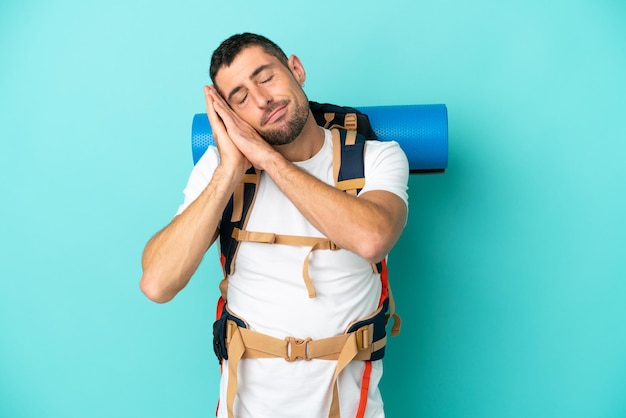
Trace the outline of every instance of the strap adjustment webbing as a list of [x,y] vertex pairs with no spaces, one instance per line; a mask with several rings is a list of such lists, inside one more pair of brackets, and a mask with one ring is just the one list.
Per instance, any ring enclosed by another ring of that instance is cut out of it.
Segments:
[[331,125],[332,122],[335,118],[336,114],[333,112],[324,113],[324,117],[325,123],[322,127],[329,129],[339,128],[347,130],[352,130],[356,132],[357,128],[357,123],[358,119],[356,113],[346,113],[344,116],[344,125],[338,124],[338,123]]

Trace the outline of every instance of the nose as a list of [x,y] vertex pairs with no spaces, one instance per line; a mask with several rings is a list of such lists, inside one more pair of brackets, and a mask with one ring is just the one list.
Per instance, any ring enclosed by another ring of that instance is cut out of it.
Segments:
[[248,94],[251,94],[257,106],[261,108],[265,108],[268,104],[272,102],[272,97],[270,93],[261,87],[257,87],[252,91]]

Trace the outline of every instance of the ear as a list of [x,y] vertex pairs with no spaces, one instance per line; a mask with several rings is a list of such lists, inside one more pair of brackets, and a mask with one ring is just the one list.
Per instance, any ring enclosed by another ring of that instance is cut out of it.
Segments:
[[291,55],[288,61],[289,68],[293,75],[295,79],[301,86],[304,84],[306,77],[306,73],[302,64],[299,58],[295,55]]

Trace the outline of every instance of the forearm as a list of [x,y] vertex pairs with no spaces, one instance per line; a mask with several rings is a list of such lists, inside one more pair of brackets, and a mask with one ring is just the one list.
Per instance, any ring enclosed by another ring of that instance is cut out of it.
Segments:
[[141,289],[151,300],[162,303],[171,300],[187,283],[199,265],[205,253],[216,238],[219,220],[224,209],[240,176],[219,166],[216,170],[211,181],[195,201],[181,214],[175,217],[172,222],[154,236],[146,245],[142,258],[143,273],[140,284]]
[[276,153],[269,156],[265,165],[265,170],[283,192],[294,204],[311,224],[340,247],[351,251],[372,262],[378,262],[387,255],[401,234],[406,218],[406,205],[399,197],[389,192],[381,191],[366,192],[357,198],[319,180],[292,164],[280,155]]

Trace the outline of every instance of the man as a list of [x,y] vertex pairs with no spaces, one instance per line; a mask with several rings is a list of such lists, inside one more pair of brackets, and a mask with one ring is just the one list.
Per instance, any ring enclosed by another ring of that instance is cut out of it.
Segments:
[[[302,62],[294,54],[288,58],[280,48],[265,37],[246,33],[226,39],[213,54],[210,73],[214,85],[205,87],[206,109],[217,147],[210,147],[193,169],[186,188],[184,201],[171,223],[153,237],[144,250],[141,289],[152,300],[161,303],[171,300],[188,282],[207,250],[218,237],[222,213],[245,173],[252,165],[261,172],[254,205],[247,223],[247,230],[297,236],[326,237],[340,249],[312,251],[307,246],[240,242],[235,267],[227,278],[228,308],[257,334],[283,340],[287,337],[309,338],[313,341],[343,334],[349,324],[370,315],[378,308],[382,290],[380,275],[370,267],[385,258],[398,239],[406,222],[408,166],[405,156],[395,142],[368,142],[365,154],[366,184],[356,197],[334,188],[331,132],[317,125],[302,87],[306,77]],[[282,358],[242,358],[234,373],[238,379],[229,378],[229,367],[223,367],[218,417],[327,417],[331,409],[339,408],[342,417],[355,417],[359,406],[365,361],[350,361],[334,381],[337,361],[319,358],[289,362]],[[382,374],[382,361],[372,361],[371,383],[364,396],[367,402],[364,417],[384,417],[378,383]],[[309,297],[303,274],[308,274],[316,297]],[[237,382],[236,391],[229,389],[228,381]],[[309,263],[302,273],[304,259]],[[308,345],[302,353],[308,357]],[[296,350],[294,343],[286,350]]]

